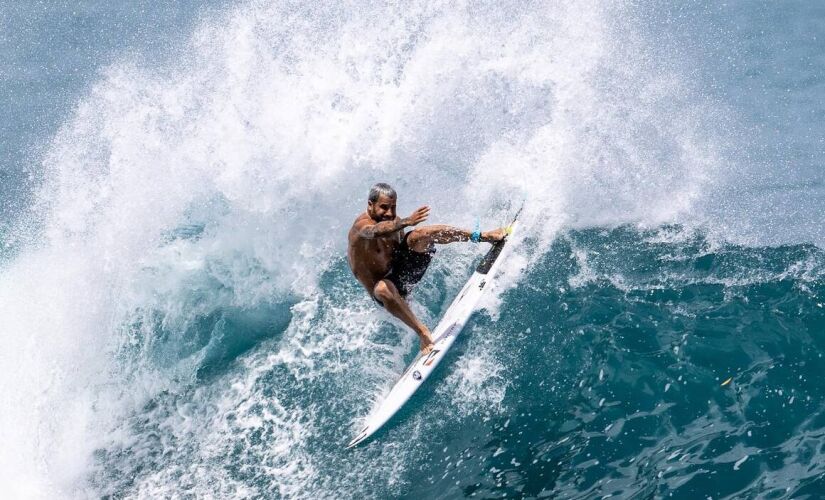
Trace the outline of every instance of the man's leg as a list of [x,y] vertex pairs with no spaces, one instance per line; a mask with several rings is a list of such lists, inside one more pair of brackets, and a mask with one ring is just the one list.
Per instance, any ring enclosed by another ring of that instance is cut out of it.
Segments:
[[[463,241],[469,241],[473,232],[462,229],[446,225],[431,225],[412,230],[407,237],[407,244],[413,251],[421,253],[429,251],[434,244],[445,244]],[[480,241],[489,242],[494,242],[499,241],[506,236],[506,230],[503,228],[481,233]]]
[[382,302],[386,310],[399,319],[416,332],[420,338],[420,344],[422,352],[426,354],[432,350],[433,346],[430,330],[414,315],[406,301],[401,296],[396,287],[391,281],[384,279],[376,284],[373,290],[373,295]]

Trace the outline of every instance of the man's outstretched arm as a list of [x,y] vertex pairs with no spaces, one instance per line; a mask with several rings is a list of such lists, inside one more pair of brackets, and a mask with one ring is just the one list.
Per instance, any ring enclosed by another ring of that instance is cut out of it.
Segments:
[[410,217],[404,218],[397,218],[392,221],[386,221],[378,223],[373,223],[367,219],[358,224],[358,236],[367,239],[372,239],[389,235],[406,227],[413,226],[423,222],[427,218],[429,211],[429,207],[424,206],[416,210]]

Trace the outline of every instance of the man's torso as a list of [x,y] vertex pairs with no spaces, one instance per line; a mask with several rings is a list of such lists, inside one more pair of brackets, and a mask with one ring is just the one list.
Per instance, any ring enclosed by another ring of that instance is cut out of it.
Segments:
[[365,212],[357,218],[349,232],[348,239],[348,262],[355,276],[370,293],[378,281],[385,277],[392,267],[392,261],[394,253],[399,246],[403,235],[403,229],[386,236],[369,239],[359,237],[356,227],[362,219],[370,219]]

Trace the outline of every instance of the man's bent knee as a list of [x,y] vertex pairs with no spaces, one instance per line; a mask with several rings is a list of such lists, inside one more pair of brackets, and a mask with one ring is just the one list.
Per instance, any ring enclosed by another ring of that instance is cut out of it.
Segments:
[[373,296],[378,299],[385,303],[396,300],[398,296],[397,291],[393,285],[385,280],[381,280],[375,285],[373,289]]
[[413,229],[407,236],[407,244],[409,248],[418,253],[425,253],[431,250],[434,244],[434,232],[432,227]]

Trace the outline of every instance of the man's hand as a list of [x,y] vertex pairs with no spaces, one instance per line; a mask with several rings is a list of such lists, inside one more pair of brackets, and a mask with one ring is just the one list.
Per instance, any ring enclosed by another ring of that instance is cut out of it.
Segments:
[[402,220],[403,224],[406,226],[414,226],[426,220],[429,214],[429,210],[430,210],[428,206],[422,206],[416,210],[408,217]]

